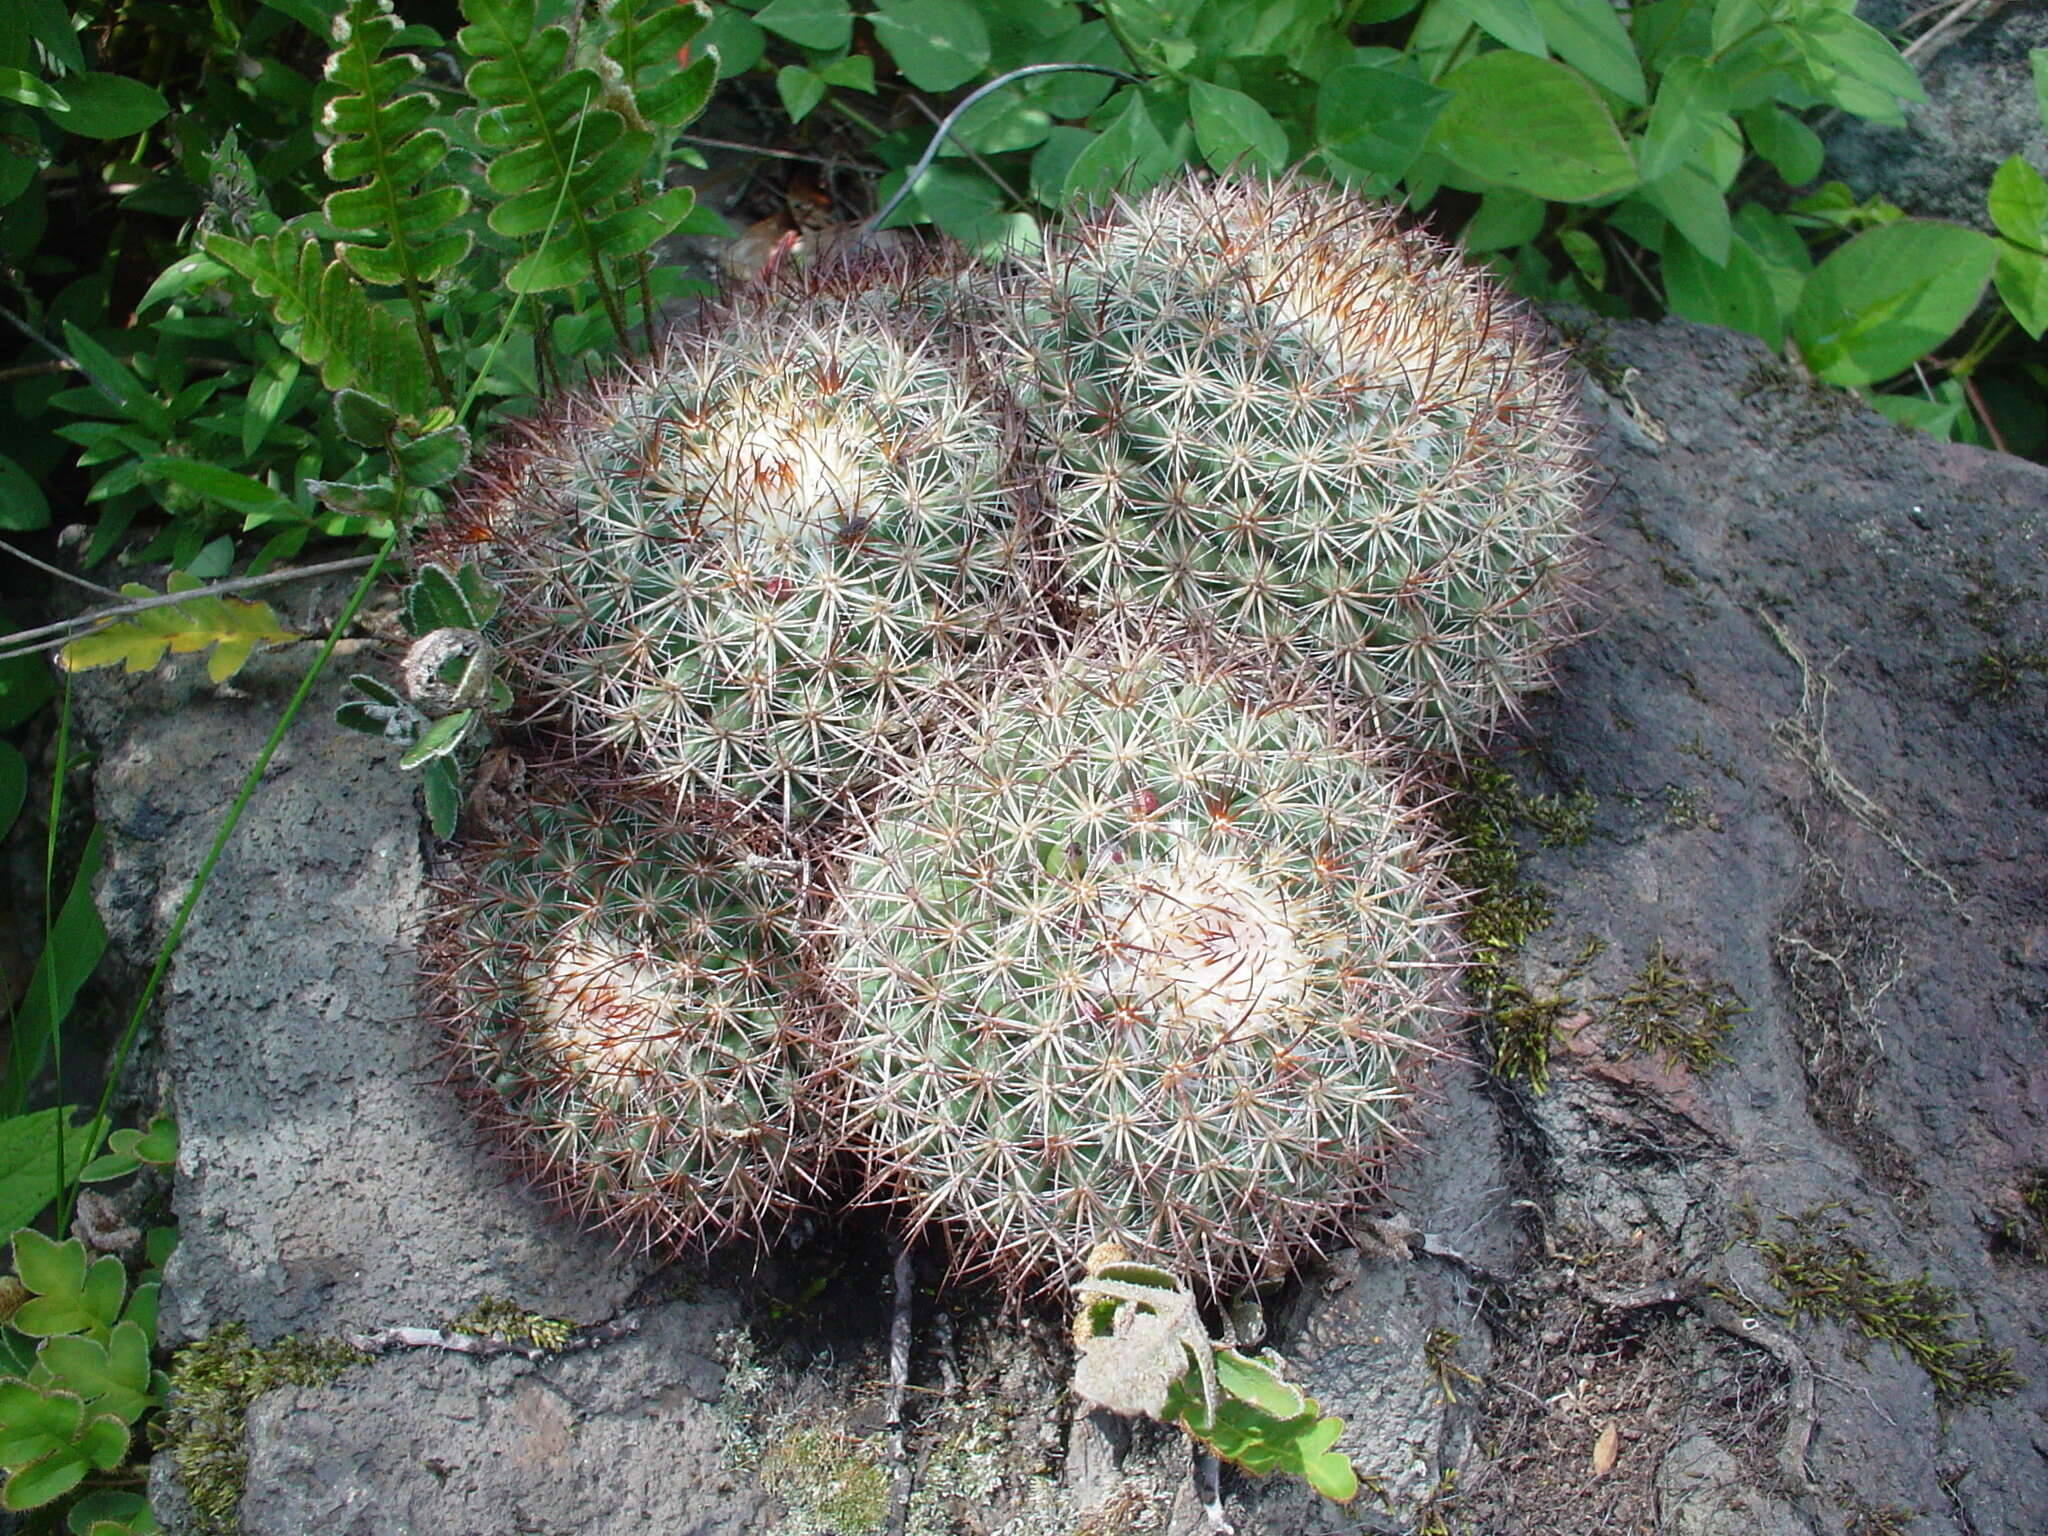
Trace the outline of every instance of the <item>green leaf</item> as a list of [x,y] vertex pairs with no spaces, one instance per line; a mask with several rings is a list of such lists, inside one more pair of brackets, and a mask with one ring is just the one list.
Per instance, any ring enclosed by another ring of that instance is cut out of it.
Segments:
[[603,50],[620,67],[642,121],[672,128],[681,127],[702,112],[718,73],[717,60],[711,55],[705,30],[711,19],[706,5],[669,0],[612,0],[605,14],[613,34]]
[[2015,320],[2030,337],[2039,340],[2048,329],[2048,257],[2035,251],[2018,249],[2001,241],[1994,270],[1995,289]]
[[37,1459],[20,1468],[0,1488],[0,1507],[15,1511],[25,1511],[51,1503],[81,1482],[89,1469],[89,1462],[66,1442],[54,1445]]
[[398,765],[401,770],[416,769],[436,760],[446,758],[455,752],[478,717],[474,710],[464,710],[434,721],[413,746],[400,757]]
[[1906,122],[1898,102],[1923,103],[1927,98],[1911,66],[1881,33],[1852,14],[1818,7],[1786,32],[1805,55],[1828,98],[1844,109],[1871,120],[1899,127]]
[[455,760],[451,757],[443,757],[428,763],[422,774],[421,785],[431,828],[438,839],[447,840],[455,835],[460,808],[460,782]]
[[1529,0],[1552,53],[1586,77],[1631,104],[1641,105],[1649,101],[1645,81],[1633,44],[1612,0]]
[[755,13],[753,19],[757,25],[807,48],[835,52],[848,46],[852,35],[852,13],[845,0],[771,0],[770,4]]
[[1689,163],[1675,168],[1657,181],[1644,183],[1639,194],[1666,217],[1682,236],[1714,265],[1724,265],[1728,260],[1732,231],[1729,211],[1723,194],[1708,176]]
[[1782,345],[1784,334],[1782,308],[1766,269],[1745,241],[1734,240],[1724,263],[1711,263],[1691,242],[1669,244],[1662,259],[1666,296],[1674,314],[1697,323],[1723,326],[1760,337],[1775,349]]
[[1583,78],[1563,65],[1515,52],[1497,51],[1467,61],[1439,82],[1453,96],[1438,118],[1427,146],[1486,184],[1508,186],[1551,201],[1593,202],[1625,192],[1638,181],[1635,164],[1607,108]]
[[1824,161],[1824,147],[1818,135],[1804,123],[1779,107],[1769,106],[1741,114],[1740,121],[1743,131],[1756,152],[1771,164],[1788,186],[1797,187],[1807,184],[1819,175]]
[[95,139],[117,139],[139,134],[162,119],[170,109],[164,97],[156,90],[138,80],[110,73],[89,72],[65,77],[63,88],[65,106],[48,110],[51,120],[67,132]]
[[1448,0],[1451,7],[1509,48],[1534,56],[1543,56],[1547,50],[1544,29],[1530,0]]
[[702,46],[716,58],[717,77],[720,81],[748,73],[760,62],[766,48],[766,33],[744,12],[724,4],[713,7],[712,20],[702,40]]
[[431,408],[435,390],[416,335],[369,301],[359,278],[344,262],[328,260],[320,243],[287,227],[269,236],[257,236],[245,242],[218,235],[205,237],[207,253],[244,279],[258,296],[268,301],[294,352],[317,369],[329,390],[360,392],[397,416],[420,418]]
[[302,514],[282,493],[260,481],[214,464],[192,459],[159,456],[145,459],[142,466],[145,473],[162,479],[243,514],[294,517]]
[[326,65],[326,78],[336,91],[322,112],[322,126],[332,138],[323,160],[329,176],[343,188],[324,199],[324,214],[341,237],[336,250],[367,281],[401,287],[416,295],[463,260],[473,241],[469,230],[450,227],[469,210],[469,193],[459,185],[435,184],[450,151],[447,134],[426,124],[436,111],[436,99],[418,82],[424,67],[409,53],[388,53],[402,29],[387,0],[349,0],[334,29],[336,45]]
[[1189,104],[1197,145],[1212,168],[1221,171],[1242,163],[1272,171],[1283,170],[1289,158],[1286,132],[1268,111],[1244,93],[1196,79],[1189,85]]
[[[408,632],[417,638],[443,628],[481,629],[484,621],[472,607],[463,583],[443,565],[427,561],[420,566],[414,581],[405,594],[405,621]],[[397,703],[397,696],[393,695],[384,702]],[[475,567],[464,567],[464,576],[468,575]]]
[[1147,110],[1139,90],[1127,87],[1111,100],[1122,99],[1123,106],[1073,161],[1064,189],[1066,199],[1094,200],[1107,192],[1132,194],[1153,186],[1174,168],[1174,157]]
[[[61,1192],[64,1183],[75,1177],[85,1151],[85,1129],[73,1122],[79,1111],[74,1108],[52,1108],[0,1120],[0,1219],[9,1231],[23,1231]],[[61,1121],[64,1127],[64,1164],[60,1178],[57,1153],[57,1129]]]
[[1561,232],[1558,237],[1560,246],[1589,286],[1597,293],[1605,288],[1607,272],[1605,256],[1597,240],[1586,230],[1568,229]]
[[801,122],[827,96],[828,84],[818,73],[802,66],[789,65],[779,70],[776,77],[776,88],[784,111],[793,124]]
[[64,96],[52,84],[19,68],[0,67],[0,100],[13,101],[27,106],[58,111],[68,110],[68,104]]
[[1703,61],[1689,57],[1677,60],[1661,80],[1638,156],[1640,173],[1645,182],[1653,181],[1684,163],[1726,120],[1727,94],[1718,76]]
[[1324,77],[1317,95],[1315,120],[1317,137],[1325,153],[1365,171],[1390,176],[1402,175],[1414,161],[1451,94],[1393,67],[1354,64],[1337,69]]
[[1832,383],[1868,385],[1896,374],[1940,345],[1969,317],[1990,275],[1998,252],[1992,239],[1960,225],[1908,218],[1863,232],[1829,255],[1812,273],[1793,319],[1793,334],[1809,367]]
[[136,1321],[121,1321],[113,1326],[104,1341],[73,1335],[45,1340],[39,1352],[39,1361],[51,1370],[59,1385],[83,1398],[89,1413],[110,1414],[125,1424],[133,1424],[152,1403],[150,1341]]
[[1495,188],[1483,196],[1478,207],[1459,235],[1459,241],[1469,253],[1480,254],[1521,245],[1538,237],[1544,224],[1547,206],[1542,200],[1508,188]]
[[16,1275],[29,1290],[39,1296],[75,1299],[83,1289],[87,1272],[85,1245],[75,1237],[59,1242],[31,1229],[23,1228],[14,1232],[12,1242]]
[[1995,173],[1989,189],[1987,208],[1995,229],[2009,240],[2038,252],[2048,249],[2048,182],[2021,156],[2016,154],[2004,161]]
[[[877,39],[886,47],[906,78],[920,90],[937,92],[952,90],[981,74],[991,59],[989,34],[979,14],[962,0],[881,0],[881,8],[871,19]],[[766,25],[765,12],[756,17]]]
[[428,488],[445,484],[459,474],[469,461],[470,441],[468,433],[458,426],[450,426],[437,431],[401,440],[394,449],[393,460],[403,470],[407,484],[414,488]]
[[0,531],[31,531],[48,526],[50,519],[49,505],[39,484],[11,458],[0,456]]
[[70,1013],[78,992],[98,964],[108,942],[91,890],[102,863],[104,844],[103,830],[96,824],[89,835],[76,872],[13,1016],[4,1084],[0,1084],[0,1112],[17,1113],[27,1104],[29,1090],[48,1058],[50,1042]]
[[1966,408],[1963,400],[1948,401],[1932,400],[1917,396],[1866,394],[1862,397],[1870,406],[1892,421],[1927,433],[1941,440],[1955,440],[1957,426]]

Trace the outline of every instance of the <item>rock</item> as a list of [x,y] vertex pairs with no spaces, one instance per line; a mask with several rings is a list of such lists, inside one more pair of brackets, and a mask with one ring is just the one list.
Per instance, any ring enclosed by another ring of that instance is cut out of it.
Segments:
[[[181,1241],[167,1271],[161,1337],[172,1346],[236,1320],[260,1343],[284,1334],[440,1324],[490,1295],[582,1323],[611,1315],[647,1267],[551,1215],[506,1177],[442,1084],[433,1032],[419,1019],[409,938],[420,917],[425,868],[414,786],[379,743],[332,723],[350,661],[340,655],[280,749],[194,913],[156,1008],[160,1068],[181,1135],[174,1203]],[[83,723],[98,745],[97,813],[107,830],[107,870],[98,893],[112,942],[140,967],[150,962],[238,786],[314,652],[307,644],[256,657],[228,691],[209,688],[199,667],[184,663],[130,681],[94,676],[79,687]],[[309,612],[297,628],[317,634],[322,616]]]
[[1661,1536],[1812,1536],[1812,1529],[1789,1505],[1760,1491],[1753,1473],[1746,1475],[1726,1449],[1706,1435],[1688,1436],[1664,1456],[1656,1474]]
[[[1845,180],[1860,197],[1881,194],[1914,215],[1947,218],[1990,230],[1985,200],[1993,173],[2010,156],[2021,153],[2038,170],[2048,175],[2048,131],[2043,128],[2030,70],[2028,50],[2048,46],[2048,12],[2027,3],[1984,8],[1980,20],[1959,30],[1918,69],[1928,102],[1907,108],[1908,126],[1894,129],[1847,117],[1826,133],[1827,176]],[[1945,14],[1951,7],[1926,5],[1920,0],[1862,0],[1857,12],[1864,21],[1893,34],[1909,17]]]
[[[1415,1501],[1440,1477],[1444,1513],[1498,1536],[1720,1519],[1840,1536],[1852,1508],[1916,1510],[1915,1536],[2048,1530],[2039,1441],[2048,1399],[2038,1340],[2048,1274],[1997,1237],[2014,1191],[2048,1162],[2048,895],[2048,469],[1903,433],[1839,395],[1807,390],[1750,340],[1677,324],[1617,326],[1583,348],[1609,386],[1592,394],[1610,488],[1591,570],[1596,622],[1500,757],[1525,793],[1589,793],[1591,836],[1546,847],[1530,828],[1524,874],[1547,891],[1553,919],[1511,964],[1524,986],[1561,1004],[1548,1090],[1455,1070],[1426,1144],[1393,1170],[1389,1207],[1438,1241],[1304,1279],[1276,1340],[1370,1463]],[[159,1011],[162,1072],[183,1133],[177,1205],[185,1239],[164,1296],[172,1339],[242,1320],[255,1336],[443,1322],[487,1293],[586,1322],[626,1309],[645,1266],[551,1219],[483,1155],[436,1079],[430,1033],[415,1019],[406,946],[425,872],[412,792],[373,743],[329,727],[330,687],[295,728],[189,930]],[[640,1337],[543,1365],[409,1354],[259,1402],[248,1431],[250,1529],[497,1530],[487,1500],[526,1510],[538,1531],[764,1530],[773,1516],[714,1449],[707,1339],[734,1309],[718,1298],[648,1314]],[[145,961],[307,653],[260,659],[227,696],[184,669],[84,687],[111,863],[100,897],[119,947]],[[1018,1314],[994,1297],[961,1310],[960,1397],[915,1393],[914,1454],[946,1437],[949,1521],[985,1531],[1075,1528],[1079,1494],[1165,1511],[1184,1462],[1168,1434],[1141,1428],[1127,1457],[1158,1473],[1127,1497],[1088,1440],[1062,1489],[1058,1319],[1021,1377]],[[2013,1349],[2026,1384],[2004,1395],[1940,1394],[1923,1367],[1836,1317],[1781,1327],[1774,1255],[1823,1241],[1849,1244],[1882,1276],[1952,1291],[1947,1345]],[[1630,1049],[1617,1019],[1655,962],[1738,1004],[1710,1071]],[[1290,1536],[1355,1528],[1362,1519],[1284,1481],[1227,1476],[1224,1492],[1239,1530]],[[875,1444],[869,1359],[777,1365],[816,1385],[810,1415]],[[1460,1334],[1456,1363],[1481,1378],[1450,1412],[1422,1357],[1434,1327]],[[1586,1457],[1606,1421],[1626,1434],[1611,1474],[1591,1476]],[[1794,1378],[1816,1392],[1810,1440],[1801,1451]],[[713,1276],[755,1291],[751,1274],[714,1262]],[[921,1335],[919,1386],[940,1375]]]
[[248,1490],[240,1509],[243,1536],[471,1536],[485,1531],[537,1536],[733,1536],[755,1527],[764,1499],[722,1470],[723,1436],[715,1411],[722,1375],[712,1337],[737,1311],[729,1302],[704,1301],[648,1309],[634,1335],[594,1351],[535,1362],[507,1355],[485,1360],[430,1350],[406,1350],[349,1371],[326,1388],[286,1388],[263,1397],[250,1416]]

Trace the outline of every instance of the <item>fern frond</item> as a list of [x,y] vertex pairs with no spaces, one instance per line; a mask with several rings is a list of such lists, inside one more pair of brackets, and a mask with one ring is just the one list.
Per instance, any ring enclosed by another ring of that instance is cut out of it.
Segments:
[[604,14],[610,33],[603,51],[619,67],[638,114],[645,124],[674,129],[682,126],[701,113],[716,79],[717,61],[708,50],[684,55],[710,21],[710,9],[699,0],[611,0]]
[[678,188],[638,202],[652,161],[653,137],[606,103],[606,85],[593,69],[571,66],[572,43],[566,28],[538,14],[535,0],[467,0],[469,23],[458,36],[459,45],[475,59],[465,82],[482,109],[476,127],[478,140],[491,157],[486,182],[504,200],[489,214],[490,229],[507,238],[538,241],[507,273],[507,286],[515,293],[546,291],[590,279],[622,344],[631,344],[623,308],[608,264],[637,256],[683,221],[695,203],[689,188]]
[[324,159],[328,174],[345,188],[326,197],[323,211],[341,235],[338,253],[366,281],[405,289],[421,349],[444,401],[450,394],[423,302],[430,285],[467,255],[474,236],[454,225],[469,208],[469,194],[457,184],[425,185],[448,156],[449,140],[441,130],[426,126],[437,104],[427,91],[408,89],[423,70],[412,54],[384,54],[402,28],[388,0],[352,0],[335,24],[336,45],[325,72],[339,92],[323,110],[323,128],[334,137]]
[[318,369],[328,390],[357,390],[399,417],[421,422],[433,408],[434,386],[417,341],[397,319],[370,299],[359,278],[343,261],[330,259],[319,241],[288,225],[274,234],[244,241],[214,234],[203,241],[208,254],[247,281],[258,296],[269,302],[278,325],[292,328],[286,343],[306,362]]

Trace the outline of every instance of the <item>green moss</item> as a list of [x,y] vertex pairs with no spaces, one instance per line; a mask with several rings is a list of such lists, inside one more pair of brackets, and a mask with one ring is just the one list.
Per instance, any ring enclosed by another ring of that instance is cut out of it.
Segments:
[[1429,1371],[1446,1403],[1457,1403],[1456,1383],[1461,1381],[1468,1385],[1478,1385],[1480,1378],[1457,1363],[1456,1356],[1463,1335],[1449,1328],[1435,1327],[1426,1334],[1423,1351],[1425,1368]]
[[1702,1076],[1729,1059],[1721,1049],[1736,1016],[1748,1011],[1737,996],[1723,984],[1696,980],[1668,956],[1660,940],[1644,965],[1620,995],[1599,1000],[1614,1005],[1605,1025],[1610,1045],[1622,1055],[1658,1054],[1668,1068],[1682,1066]]
[[526,1348],[556,1353],[565,1347],[574,1330],[569,1322],[525,1311],[507,1299],[487,1296],[469,1311],[447,1323],[447,1331],[464,1333]]
[[[1563,990],[1540,996],[1519,980],[1514,961],[1527,940],[1550,924],[1554,911],[1544,890],[1523,878],[1515,827],[1526,824],[1549,846],[1579,846],[1590,836],[1595,801],[1584,789],[1567,796],[1528,795],[1500,768],[1482,764],[1461,776],[1447,805],[1444,822],[1457,847],[1451,862],[1451,877],[1470,895],[1463,929],[1471,952],[1464,985],[1481,1019],[1492,1074],[1503,1081],[1521,1081],[1537,1092],[1545,1091],[1559,1023],[1579,1007]],[[1590,950],[1567,977],[1567,983],[1595,951]]]
[[2002,702],[2028,681],[2048,677],[2048,652],[2016,650],[1997,645],[1980,653],[1969,666],[1970,695]]
[[1795,1323],[1807,1317],[1846,1323],[1867,1339],[1883,1342],[1921,1367],[1942,1402],[1957,1405],[2013,1395],[2024,1382],[2012,1369],[2012,1354],[1955,1329],[1967,1314],[1958,1310],[1956,1292],[1926,1277],[1895,1279],[1848,1237],[1846,1225],[1820,1207],[1788,1219],[1797,1239],[1789,1243],[1767,1238],[1757,1244],[1773,1282],[1787,1299],[1780,1315]]
[[250,1342],[242,1325],[231,1323],[175,1353],[171,1364],[169,1402],[163,1419],[164,1448],[173,1459],[199,1531],[209,1536],[232,1536],[239,1528],[237,1514],[247,1468],[241,1440],[248,1410],[261,1395],[284,1386],[324,1386],[352,1366],[368,1363],[369,1355],[339,1341],[288,1338],[260,1347]]
[[836,1536],[880,1536],[887,1526],[890,1509],[892,1480],[879,1455],[868,1443],[829,1425],[798,1430],[764,1448],[758,1469],[761,1482],[790,1508],[791,1521],[783,1529],[793,1532],[829,1532]]
[[2016,1198],[2003,1216],[1996,1230],[1996,1236],[2005,1249],[2035,1264],[2048,1264],[2048,1167],[2035,1167],[2023,1171],[2017,1187]]

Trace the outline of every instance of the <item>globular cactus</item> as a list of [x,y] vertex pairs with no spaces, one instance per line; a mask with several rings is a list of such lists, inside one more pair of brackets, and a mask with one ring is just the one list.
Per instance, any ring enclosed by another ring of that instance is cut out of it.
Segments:
[[935,319],[956,266],[952,258],[893,255],[857,267],[836,264],[713,307],[652,361],[577,396],[498,462],[455,523],[507,600],[493,631],[519,693],[580,745],[610,748],[636,781],[804,813],[874,775],[880,755],[912,739],[949,683],[991,639],[1014,630],[1034,585],[1022,565],[1016,430],[1011,410],[971,375],[970,359]]
[[553,1202],[582,1220],[652,1246],[774,1231],[797,1207],[813,1175],[818,1129],[807,1102],[797,900],[786,873],[747,863],[732,841],[627,795],[586,802],[566,781],[547,779],[532,794],[532,806],[512,831],[465,847],[442,887],[422,945],[421,975],[457,1071],[486,1125]]
[[1019,269],[997,333],[1036,392],[1052,482],[1052,542],[1084,600],[1107,612],[1161,605],[1319,667],[1334,686],[1367,704],[1377,729],[1432,749],[1458,751],[1545,677],[1547,657],[1570,634],[1573,557],[1590,470],[1566,367],[1489,277],[1425,234],[1400,228],[1393,213],[1308,182],[1191,178],[1072,222]]
[[913,1224],[951,1227],[966,1254],[1042,1283],[1058,1283],[1096,1241],[1190,1269],[1211,1289],[1259,1276],[1314,1246],[1367,1190],[1402,1128],[1451,1007],[1451,900],[1426,826],[1381,752],[1344,736],[1318,702],[1275,703],[1271,675],[1126,633],[1097,636],[973,713],[950,744],[907,768],[852,842],[833,920],[832,982],[845,1015],[834,1067],[845,1078],[846,1126],[871,1163],[875,1192],[903,1200]]

